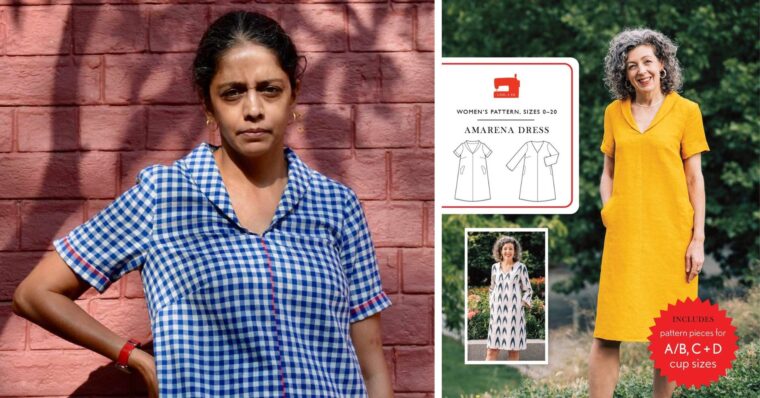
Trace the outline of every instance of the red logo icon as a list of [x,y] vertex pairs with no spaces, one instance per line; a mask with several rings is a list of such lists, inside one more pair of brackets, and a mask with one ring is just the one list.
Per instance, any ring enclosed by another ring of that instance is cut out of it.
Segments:
[[494,78],[494,98],[519,98],[520,83],[515,73],[514,77],[498,78]]
[[670,304],[666,310],[660,311],[660,317],[654,319],[655,325],[649,329],[653,332],[648,338],[650,342],[649,349],[655,367],[670,381],[683,386],[695,386],[699,388],[717,381],[732,365],[737,347],[738,338],[735,333],[736,328],[731,323],[731,318],[726,317],[726,311],[707,301],[689,299],[685,301],[677,301],[676,305]]

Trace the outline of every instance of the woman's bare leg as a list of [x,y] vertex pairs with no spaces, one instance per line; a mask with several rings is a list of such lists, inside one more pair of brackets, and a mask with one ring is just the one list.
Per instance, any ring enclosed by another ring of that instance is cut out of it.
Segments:
[[508,351],[508,360],[513,361],[519,361],[519,351],[513,350],[515,351],[512,350]]
[[676,387],[676,382],[668,382],[666,377],[661,375],[659,369],[655,368],[654,371],[654,382],[653,380],[654,389],[653,398],[670,398],[672,395]]
[[608,398],[612,397],[618,380],[620,360],[620,342],[616,341],[594,338],[589,359],[589,390],[590,398]]
[[487,350],[486,361],[494,361],[498,359],[499,351],[501,350],[497,349],[493,349],[489,348]]

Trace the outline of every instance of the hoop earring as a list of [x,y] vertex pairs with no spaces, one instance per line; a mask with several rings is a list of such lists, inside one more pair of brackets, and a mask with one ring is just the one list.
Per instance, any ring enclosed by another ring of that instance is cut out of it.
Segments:
[[664,70],[661,70],[660,74],[660,78],[661,80],[666,78],[667,77],[667,73],[666,69],[662,69]]
[[217,129],[216,121],[211,117],[208,117],[207,115],[206,122],[206,128],[209,128],[210,125],[212,131]]
[[624,85],[627,90],[632,91],[633,91],[633,87],[629,81],[627,80],[626,79]]
[[293,122],[297,121],[301,116],[301,114],[295,111],[292,111]]

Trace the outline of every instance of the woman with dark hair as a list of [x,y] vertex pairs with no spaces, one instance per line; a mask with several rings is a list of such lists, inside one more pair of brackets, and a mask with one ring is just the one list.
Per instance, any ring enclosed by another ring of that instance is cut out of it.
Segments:
[[519,350],[525,350],[527,346],[526,320],[524,307],[531,307],[532,289],[527,268],[521,261],[521,247],[518,241],[510,236],[502,236],[494,243],[492,251],[493,257],[497,262],[492,265],[491,276],[491,283],[489,289],[489,321],[486,360],[497,360],[500,350],[508,350],[508,360],[513,361],[519,360]]
[[[145,378],[150,396],[246,396],[385,397],[393,395],[381,343],[379,312],[391,304],[380,283],[374,248],[359,200],[350,189],[310,169],[283,142],[286,126],[298,116],[294,110],[304,63],[288,36],[275,21],[261,14],[240,11],[226,14],[213,23],[201,39],[193,66],[195,83],[209,123],[218,126],[222,145],[218,147],[204,143],[170,166],[151,166],[141,171],[136,185],[93,218],[53,243],[57,252],[47,256],[15,290],[13,311],[66,339],[117,361],[120,369],[136,369]],[[136,269],[141,272],[151,322],[155,357],[139,349],[140,342],[120,337],[84,312],[73,301],[91,286],[101,292],[126,273]]]
[[[681,87],[681,71],[673,42],[662,33],[646,29],[623,31],[612,39],[605,62],[606,83],[615,99],[605,110],[602,150],[605,156],[600,188],[603,205],[600,216],[607,229],[604,243],[595,327],[589,367],[590,397],[612,397],[618,378],[620,341],[646,342],[659,311],[681,299],[696,298],[698,277],[704,261],[705,188],[701,168],[701,152],[709,150],[698,105],[676,93]],[[671,397],[675,386],[654,369],[654,397]]]

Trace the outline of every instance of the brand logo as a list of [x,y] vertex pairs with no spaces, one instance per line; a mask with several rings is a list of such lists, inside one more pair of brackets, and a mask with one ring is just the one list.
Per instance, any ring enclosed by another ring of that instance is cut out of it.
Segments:
[[494,80],[494,98],[519,98],[520,83],[515,73],[514,77],[496,78]]

